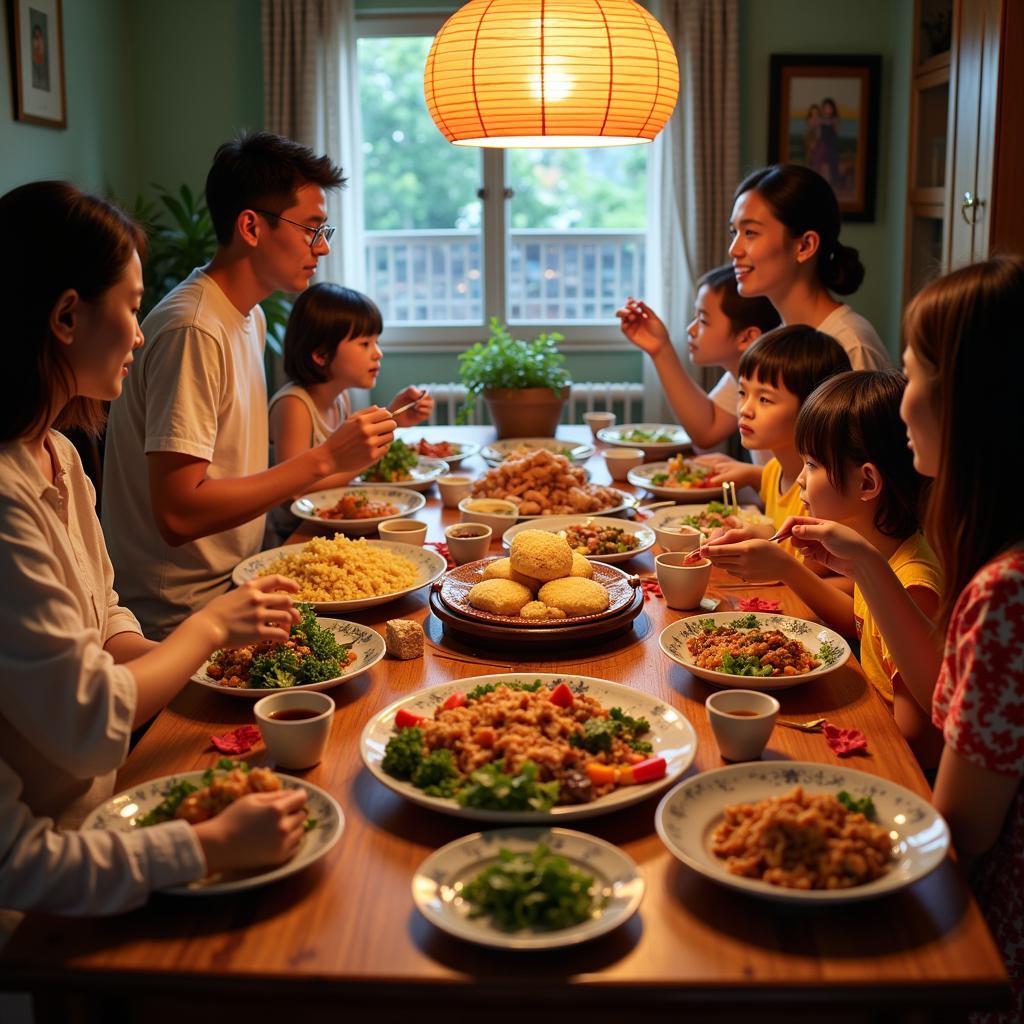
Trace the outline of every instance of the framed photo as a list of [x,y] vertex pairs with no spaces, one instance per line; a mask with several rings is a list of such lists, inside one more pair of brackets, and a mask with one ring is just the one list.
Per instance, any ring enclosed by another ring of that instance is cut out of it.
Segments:
[[15,73],[15,115],[18,120],[58,128],[67,128],[61,0],[9,0],[13,9],[11,46],[13,51],[12,67]]
[[881,57],[877,55],[771,55],[770,111],[768,156],[770,163],[796,163],[811,167],[828,180],[835,191],[845,221],[873,221],[875,213]]

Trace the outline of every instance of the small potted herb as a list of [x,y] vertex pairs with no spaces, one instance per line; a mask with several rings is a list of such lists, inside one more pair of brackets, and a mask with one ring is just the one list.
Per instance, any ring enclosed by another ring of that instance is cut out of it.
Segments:
[[490,335],[486,342],[478,342],[459,356],[461,380],[468,390],[467,404],[460,415],[464,421],[480,395],[486,401],[499,438],[541,436],[554,436],[565,403],[569,396],[571,382],[557,347],[563,336],[557,333],[543,333],[530,342],[513,338],[508,329],[495,316],[490,319]]

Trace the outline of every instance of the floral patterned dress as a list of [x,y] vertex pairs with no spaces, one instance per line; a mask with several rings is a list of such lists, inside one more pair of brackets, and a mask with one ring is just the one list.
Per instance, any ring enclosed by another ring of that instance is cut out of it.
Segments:
[[[989,771],[1019,779],[1024,775],[1024,550],[1014,549],[992,560],[976,574],[956,604],[948,629],[942,666],[933,701],[933,721],[943,732],[945,742],[965,760]],[[1013,1007],[1007,1014],[977,1014],[971,1020],[1015,1022],[1024,1020],[1024,787],[1019,787],[1009,809],[998,841],[978,864],[972,877],[973,888],[1006,964],[1013,989]]]

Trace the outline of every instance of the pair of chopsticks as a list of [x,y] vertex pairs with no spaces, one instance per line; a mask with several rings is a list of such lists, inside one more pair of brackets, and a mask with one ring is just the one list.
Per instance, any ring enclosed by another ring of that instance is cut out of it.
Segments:
[[738,513],[739,507],[737,498],[735,481],[727,481],[723,483],[723,495],[725,502],[730,508],[734,508]]
[[395,410],[390,410],[392,413],[392,418],[406,411],[416,405],[427,393],[425,389],[411,401]]

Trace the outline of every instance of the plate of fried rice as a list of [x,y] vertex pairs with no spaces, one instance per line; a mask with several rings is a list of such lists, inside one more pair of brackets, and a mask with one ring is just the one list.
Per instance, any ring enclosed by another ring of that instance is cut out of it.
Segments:
[[800,685],[833,671],[845,664],[851,653],[850,645],[840,634],[818,623],[774,613],[721,612],[680,619],[662,630],[659,641],[663,653],[695,675],[718,687],[773,691]]
[[233,582],[239,586],[251,579],[276,573],[294,580],[302,587],[293,600],[309,603],[319,612],[347,612],[371,607],[391,601],[429,585],[442,576],[447,567],[446,560],[434,550],[404,543],[349,538],[337,533],[333,538],[315,537],[303,544],[294,544],[266,550],[239,563],[232,574]]
[[523,672],[471,677],[422,689],[390,705],[369,721],[360,738],[360,753],[369,771],[388,788],[422,806],[467,819],[511,823],[537,823],[591,817],[637,803],[672,784],[693,763],[698,736],[684,715],[652,695],[608,680],[564,674]]
[[670,791],[660,802],[654,819],[659,836],[670,852],[689,867],[714,882],[757,897],[784,902],[821,905],[866,900],[898,891],[920,880],[941,864],[949,850],[950,836],[947,824],[927,799],[883,778],[845,767],[805,762],[757,762],[731,765],[692,776]]

